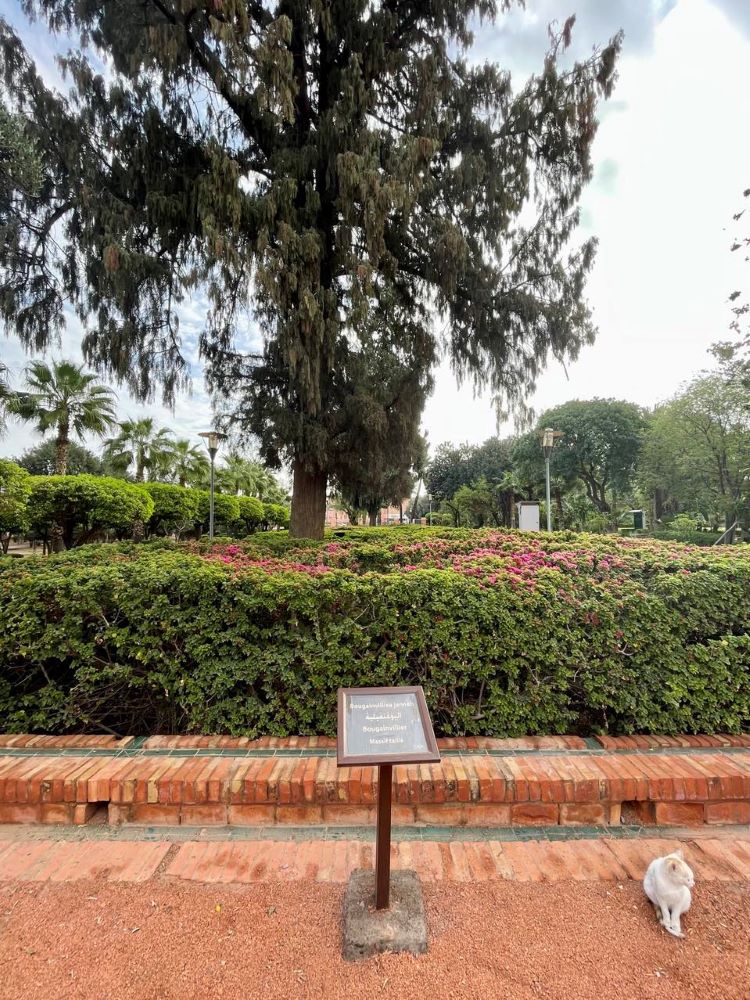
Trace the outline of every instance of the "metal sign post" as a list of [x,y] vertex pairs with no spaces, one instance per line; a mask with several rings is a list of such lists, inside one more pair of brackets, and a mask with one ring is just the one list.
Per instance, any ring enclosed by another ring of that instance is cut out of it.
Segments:
[[338,689],[338,706],[337,765],[342,766],[374,765],[378,767],[377,827],[375,865],[375,905],[378,910],[388,909],[390,897],[390,856],[393,764],[438,763],[440,758],[422,687],[403,687]]

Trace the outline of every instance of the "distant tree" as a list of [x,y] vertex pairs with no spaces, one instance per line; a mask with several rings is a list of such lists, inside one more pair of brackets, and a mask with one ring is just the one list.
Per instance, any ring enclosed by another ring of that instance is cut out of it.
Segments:
[[85,372],[83,367],[68,361],[52,362],[32,361],[25,371],[26,387],[24,391],[12,393],[7,402],[8,411],[19,418],[35,423],[37,430],[43,434],[52,428],[55,433],[55,473],[63,476],[67,471],[71,431],[81,438],[88,434],[102,436],[116,421],[114,392],[106,386],[97,382],[95,375]]
[[168,448],[164,453],[164,464],[168,472],[169,477],[176,480],[179,486],[184,487],[188,485],[196,486],[205,482],[209,473],[210,466],[205,450],[186,439],[178,439],[170,444]]
[[223,463],[217,470],[217,483],[220,490],[237,495],[252,496],[263,501],[285,503],[286,495],[272,472],[259,461],[249,459],[234,450],[228,453]]
[[[0,32],[6,91],[32,123],[53,179],[43,199],[25,201],[24,239],[0,256],[0,266],[13,276],[2,299],[2,314],[24,339],[46,340],[66,301],[73,301],[87,323],[85,353],[145,397],[158,380],[170,395],[187,375],[175,317],[176,304],[204,279],[211,304],[201,341],[211,388],[231,402],[233,419],[260,439],[261,457],[273,466],[286,459],[293,468],[292,534],[321,537],[329,478],[344,483],[349,445],[340,438],[347,408],[364,399],[356,390],[362,361],[372,352],[373,331],[383,336],[376,350],[407,366],[433,367],[443,346],[459,373],[494,391],[521,398],[550,356],[574,356],[595,334],[582,296],[595,251],[592,239],[572,245],[582,188],[592,173],[591,151],[600,100],[611,94],[621,36],[577,64],[564,57],[575,18],[563,23],[537,73],[522,82],[471,51],[474,24],[508,12],[510,0],[314,0],[183,2],[179,0],[120,0],[116,3],[26,0],[24,10],[73,37],[76,52],[66,61],[74,96],[70,101],[49,93],[11,29]],[[265,340],[262,349],[243,350],[246,303],[252,302]],[[30,251],[41,237],[48,267],[41,273]]]
[[0,459],[0,544],[3,554],[7,553],[12,534],[23,532],[28,526],[28,514],[27,507],[32,485],[31,477],[27,471],[11,461]]
[[164,470],[173,446],[171,429],[163,428],[157,429],[153,418],[146,417],[133,420],[129,419],[120,423],[118,434],[105,442],[104,457],[116,468],[124,474],[133,466],[135,482],[144,482],[146,470]]
[[689,438],[688,451],[693,457],[692,463],[708,483],[724,516],[727,530],[737,521],[743,524],[746,531],[750,531],[750,413],[748,409],[747,390],[738,379],[729,379],[720,371],[693,379],[671,404],[683,439]]
[[[28,449],[14,461],[33,475],[51,475],[56,473],[56,445],[54,441],[46,441]],[[93,452],[71,441],[68,449],[67,474],[74,475],[83,473],[101,476],[104,472],[103,461]]]
[[577,478],[583,485],[587,495],[599,512],[609,513],[611,509],[612,491],[622,494],[630,490],[646,426],[646,416],[641,408],[632,403],[610,399],[595,399],[586,401],[574,400],[548,411],[541,416],[536,434],[539,464],[543,473],[544,459],[541,447],[541,430],[548,426],[564,434],[555,445],[550,464],[550,476],[559,476],[562,484],[570,484]]
[[682,407],[674,400],[655,408],[650,417],[638,461],[636,479],[640,492],[650,506],[654,522],[660,521],[664,515],[671,516],[686,512],[701,512],[708,520],[717,521],[719,513],[716,491],[712,485],[713,475],[707,465],[706,447],[702,438],[692,432],[685,422]]

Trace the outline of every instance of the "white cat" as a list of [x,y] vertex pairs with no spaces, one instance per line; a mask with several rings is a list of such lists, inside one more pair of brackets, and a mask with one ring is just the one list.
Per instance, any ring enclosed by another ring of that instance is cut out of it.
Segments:
[[694,876],[691,869],[684,860],[682,851],[679,850],[671,854],[657,858],[651,862],[646,872],[643,882],[645,893],[654,906],[658,920],[669,933],[677,937],[684,937],[680,924],[680,917],[691,907],[691,889],[694,885]]

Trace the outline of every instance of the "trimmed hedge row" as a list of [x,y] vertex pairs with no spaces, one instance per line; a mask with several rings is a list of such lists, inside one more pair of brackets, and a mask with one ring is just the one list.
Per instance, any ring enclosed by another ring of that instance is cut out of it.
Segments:
[[[283,537],[242,544],[93,546],[44,560],[6,561],[0,576],[0,729],[7,731],[113,730],[124,733],[201,731],[249,735],[334,734],[336,690],[339,686],[423,684],[437,730],[445,734],[523,735],[528,733],[737,732],[750,725],[750,558],[733,549],[719,553],[665,544],[567,534],[533,537],[515,532],[369,530],[308,545]],[[369,570],[378,551],[381,572]]]

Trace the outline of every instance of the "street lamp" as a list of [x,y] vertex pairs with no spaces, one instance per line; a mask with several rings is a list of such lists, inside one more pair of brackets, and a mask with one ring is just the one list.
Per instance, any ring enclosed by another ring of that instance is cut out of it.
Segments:
[[206,439],[207,447],[210,457],[210,492],[209,515],[209,539],[213,540],[214,534],[214,502],[215,480],[215,459],[220,443],[227,435],[215,430],[206,432],[202,432],[198,435]]
[[556,439],[563,436],[561,432],[555,431],[550,427],[546,427],[543,432],[542,443],[542,449],[545,457],[546,475],[546,498],[547,520],[547,531],[552,532],[551,503],[550,478],[550,459]]

